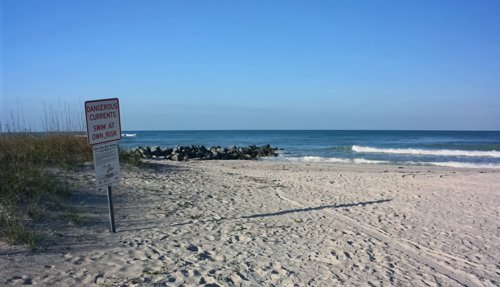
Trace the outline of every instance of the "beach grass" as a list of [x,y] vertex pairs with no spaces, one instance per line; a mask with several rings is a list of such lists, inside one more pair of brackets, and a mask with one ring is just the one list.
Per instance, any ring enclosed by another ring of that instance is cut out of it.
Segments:
[[142,161],[142,157],[139,154],[131,152],[127,150],[120,149],[119,152],[119,159],[121,164],[124,164],[125,167],[131,167],[129,166],[143,168],[147,166],[147,164],[146,163]]
[[[56,175],[58,171],[72,169],[92,159],[91,147],[87,144],[85,137],[78,136],[73,133],[8,133],[0,133],[0,238],[11,244],[25,244],[32,250],[36,244],[38,236],[33,228],[33,222],[44,217],[47,208],[70,210],[64,207],[65,200],[70,194],[69,184]],[[69,218],[77,218],[71,210]]]
[[[38,220],[42,220],[49,215],[51,211],[63,212],[60,218],[74,224],[80,224],[84,219],[75,208],[68,205],[68,198],[71,194],[72,183],[65,180],[58,173],[62,171],[75,169],[88,161],[92,161],[92,148],[87,142],[83,131],[85,122],[82,112],[76,107],[64,103],[54,106],[44,106],[44,115],[40,121],[42,132],[33,132],[38,129],[27,124],[22,112],[10,112],[10,119],[6,121],[0,121],[0,240],[13,245],[24,244],[31,250],[35,248],[40,238],[35,227]],[[126,168],[146,167],[139,155],[120,149],[120,160]]]

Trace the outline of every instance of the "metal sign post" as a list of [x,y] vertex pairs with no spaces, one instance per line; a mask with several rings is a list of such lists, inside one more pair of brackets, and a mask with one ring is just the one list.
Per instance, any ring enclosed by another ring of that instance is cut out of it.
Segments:
[[114,212],[112,198],[112,185],[118,183],[120,179],[120,173],[118,145],[114,142],[121,139],[121,129],[119,105],[119,100],[115,98],[113,99],[105,99],[85,102],[85,107],[87,130],[87,139],[89,144],[92,145],[96,179],[96,184],[98,191],[107,188],[108,205],[110,218],[110,229],[112,233],[116,233],[114,218]]
[[114,212],[112,200],[112,187],[108,185],[107,189],[108,205],[109,209],[110,223],[110,229],[112,233],[116,233],[116,231],[114,219]]

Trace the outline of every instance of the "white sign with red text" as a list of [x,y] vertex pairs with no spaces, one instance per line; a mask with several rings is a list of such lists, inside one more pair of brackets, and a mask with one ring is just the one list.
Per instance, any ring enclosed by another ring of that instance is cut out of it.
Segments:
[[106,99],[90,101],[85,101],[85,109],[87,128],[87,135],[88,143],[92,145],[114,141],[121,139],[121,129],[119,105],[119,101],[116,97],[111,99]]

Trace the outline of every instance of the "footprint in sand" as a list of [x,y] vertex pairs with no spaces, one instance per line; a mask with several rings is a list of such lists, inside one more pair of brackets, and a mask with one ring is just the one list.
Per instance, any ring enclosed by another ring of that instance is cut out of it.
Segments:
[[185,248],[189,251],[194,252],[198,252],[199,248],[196,246],[192,244],[189,245]]
[[33,283],[32,279],[26,276],[22,276],[16,275],[18,276],[14,276],[7,280],[6,279],[6,284],[9,285],[32,285]]

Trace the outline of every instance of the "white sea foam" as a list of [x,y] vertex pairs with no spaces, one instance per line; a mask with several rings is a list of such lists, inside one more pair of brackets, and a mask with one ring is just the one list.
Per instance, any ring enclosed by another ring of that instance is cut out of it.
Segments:
[[500,169],[500,165],[498,164],[477,163],[456,162],[451,161],[449,162],[425,162],[421,164],[447,167],[460,168],[464,168],[485,169]]
[[390,163],[389,161],[375,160],[370,160],[362,158],[357,158],[353,159],[353,162],[359,164],[386,164]]
[[122,137],[136,137],[137,134],[134,134],[122,133]]
[[371,160],[366,159],[362,158],[346,159],[343,158],[327,157],[309,156],[306,156],[302,157],[279,157],[275,159],[280,160],[287,161],[306,162],[310,162],[333,163],[345,163],[366,164],[386,164],[390,163],[389,161]]
[[411,148],[406,149],[386,148],[377,148],[361,146],[353,145],[351,149],[355,152],[364,153],[377,153],[400,154],[425,155],[440,156],[456,156],[479,157],[489,157],[500,158],[500,151],[478,151],[456,150],[445,150],[447,149],[439,150],[411,149]]
[[304,156],[306,157],[301,157],[297,158],[298,161],[313,162],[344,162],[346,163],[351,162],[347,159],[337,158],[328,158],[313,156]]
[[328,157],[308,156],[300,157],[287,157],[280,156],[273,158],[261,158],[265,160],[290,161],[295,162],[335,163],[358,164],[393,164],[419,166],[426,165],[459,168],[484,169],[500,169],[500,164],[486,163],[479,163],[457,162],[453,161],[445,162],[419,162],[415,161],[401,162],[394,162],[379,160],[371,160],[363,158],[346,159],[342,158]]

